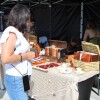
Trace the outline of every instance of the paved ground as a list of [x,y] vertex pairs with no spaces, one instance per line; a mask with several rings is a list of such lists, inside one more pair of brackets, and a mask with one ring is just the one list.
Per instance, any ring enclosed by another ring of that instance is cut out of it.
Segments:
[[[0,100],[10,100],[6,91],[7,90],[0,90]],[[100,94],[99,96],[92,91],[91,93],[91,97],[90,100],[100,100]],[[96,92],[98,90],[94,88]],[[100,91],[100,90],[99,89],[99,91]]]

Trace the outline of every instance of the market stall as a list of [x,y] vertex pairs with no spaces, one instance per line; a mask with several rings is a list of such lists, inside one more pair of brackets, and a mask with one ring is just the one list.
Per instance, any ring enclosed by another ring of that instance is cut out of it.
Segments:
[[[70,59],[72,61],[68,61],[68,59],[65,60],[65,63],[63,59],[60,63],[57,55],[57,59],[53,58],[56,57],[52,55],[52,52],[56,51],[57,48],[49,48],[50,51],[47,56],[47,59],[39,58],[38,57],[36,62],[36,58],[33,64],[33,75],[32,73],[30,84],[31,84],[31,88],[29,92],[29,95],[37,100],[89,100],[92,88],[92,84],[96,75],[99,74],[99,56],[98,56],[100,52],[99,51],[99,46],[83,41],[82,42],[83,51],[77,52],[72,56],[72,60]],[[59,53],[54,53],[57,54]],[[68,58],[70,58],[69,56]],[[89,56],[89,60],[88,58]],[[86,52],[87,51],[89,52]],[[76,55],[77,54],[79,55]],[[79,56],[80,55],[82,56]]]

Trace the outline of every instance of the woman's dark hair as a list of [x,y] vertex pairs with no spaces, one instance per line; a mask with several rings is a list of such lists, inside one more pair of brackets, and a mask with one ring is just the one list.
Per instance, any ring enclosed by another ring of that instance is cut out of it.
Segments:
[[27,26],[28,28],[27,23],[27,22],[30,17],[30,12],[29,8],[25,5],[21,4],[16,4],[12,9],[9,14],[7,24],[7,26],[14,26],[15,27],[20,31],[24,33],[25,32],[27,32]]
[[91,29],[95,30],[96,26],[95,28],[95,23],[92,21],[88,21],[87,24],[87,29]]

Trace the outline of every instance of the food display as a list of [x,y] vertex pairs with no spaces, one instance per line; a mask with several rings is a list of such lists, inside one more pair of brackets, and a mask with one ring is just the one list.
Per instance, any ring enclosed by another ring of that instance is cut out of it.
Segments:
[[45,69],[56,67],[58,67],[60,65],[56,63],[50,63],[48,64],[47,64],[36,66],[37,67]]
[[44,58],[36,57],[38,58],[34,58],[32,61],[32,65],[34,66],[35,65],[41,64],[46,62],[46,59],[42,59]]
[[34,66],[33,67],[33,68],[38,69],[44,71],[48,71],[49,68],[52,68],[60,66],[58,63],[50,62],[48,63],[41,64]]
[[45,48],[45,55],[48,56],[54,57],[57,58],[65,57],[65,55],[66,49],[64,48],[59,48],[54,45],[46,47]]

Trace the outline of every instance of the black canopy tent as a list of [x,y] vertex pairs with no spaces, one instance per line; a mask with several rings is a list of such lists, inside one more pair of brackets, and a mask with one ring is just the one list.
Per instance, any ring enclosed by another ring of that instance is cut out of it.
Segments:
[[[45,35],[50,39],[56,39],[68,41],[73,37],[76,38],[80,38],[80,34],[82,35],[84,32],[87,20],[89,20],[91,19],[95,21],[98,27],[99,27],[100,17],[100,13],[99,9],[100,9],[99,3],[100,5],[100,0],[0,0],[0,10],[4,12],[6,16],[10,10],[16,3],[22,3],[28,5],[30,7],[31,13],[35,22],[36,29],[36,33],[40,36]],[[82,16],[82,11],[84,10],[83,14]],[[82,9],[82,3],[83,5],[83,10]],[[82,17],[83,15],[83,20],[82,21]]]
[[[96,24],[97,28],[100,28],[100,0],[0,0],[0,8],[1,14],[3,14],[7,15],[13,6],[18,3],[22,3],[27,5],[30,7],[31,13],[35,22],[37,32],[38,36],[46,35],[49,39],[53,39],[69,41],[72,37],[76,38],[80,38],[80,33],[81,33],[82,37],[85,29],[86,23],[89,20],[94,20]],[[93,79],[91,79],[86,83],[89,85],[88,88],[85,82],[79,84],[79,87],[81,87],[84,89],[79,89],[80,94],[82,94],[79,98],[81,100],[86,100],[84,95],[83,94],[87,95],[90,96],[90,92],[87,93],[85,90],[86,89],[90,91],[90,89],[87,89],[90,87],[90,81],[91,83]],[[0,23],[2,24],[1,21]],[[1,16],[0,18],[2,18]],[[83,87],[85,86],[85,88]],[[83,85],[84,83],[84,86]],[[87,99],[87,96],[86,97]]]

